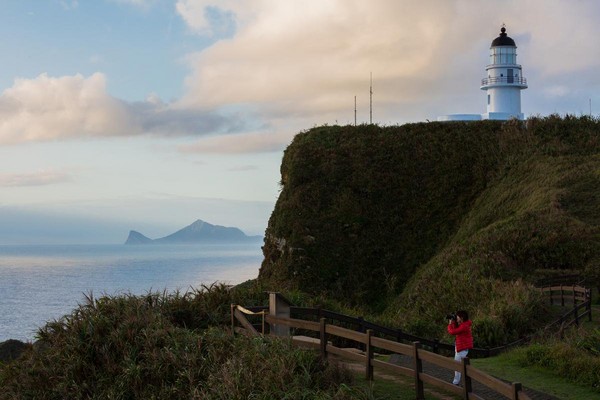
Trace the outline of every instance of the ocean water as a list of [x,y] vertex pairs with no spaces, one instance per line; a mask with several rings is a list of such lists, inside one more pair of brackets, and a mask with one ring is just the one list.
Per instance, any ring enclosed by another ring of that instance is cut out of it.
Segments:
[[34,340],[36,330],[46,322],[70,313],[78,304],[84,302],[84,295],[91,293],[97,297],[103,294],[116,295],[124,293],[143,294],[153,291],[185,291],[203,284],[218,282],[236,284],[256,277],[262,260],[261,242],[241,244],[128,246],[120,245],[40,246],[0,246],[0,342],[11,338],[26,341]]

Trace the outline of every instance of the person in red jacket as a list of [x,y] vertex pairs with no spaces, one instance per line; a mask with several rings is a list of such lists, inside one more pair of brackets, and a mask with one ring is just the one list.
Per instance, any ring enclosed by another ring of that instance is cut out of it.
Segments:
[[[473,349],[473,339],[471,329],[472,321],[470,320],[466,311],[462,310],[456,312],[456,319],[449,319],[447,329],[448,333],[455,336],[455,360],[460,362],[462,359],[467,357],[469,349]],[[455,385],[459,385],[461,378],[461,372],[455,371],[453,383]]]

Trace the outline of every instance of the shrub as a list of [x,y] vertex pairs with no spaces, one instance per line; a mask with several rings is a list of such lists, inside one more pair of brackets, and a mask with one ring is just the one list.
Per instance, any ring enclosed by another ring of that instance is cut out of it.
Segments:
[[516,359],[524,366],[538,366],[546,369],[550,372],[577,384],[592,388],[600,392],[600,358],[598,354],[600,347],[600,331],[596,329],[588,332],[581,330],[570,330],[564,340],[552,339],[533,344],[524,348],[515,350]]
[[[0,398],[63,399],[68,398],[115,399],[147,398],[152,399],[195,398],[211,399],[272,398],[307,399],[311,398],[336,399],[348,398],[348,392],[338,388],[351,383],[351,375],[343,369],[320,360],[316,353],[294,348],[290,341],[258,338],[234,337],[222,328],[188,329],[188,316],[179,320],[178,307],[203,308],[222,304],[212,303],[227,294],[223,287],[210,287],[189,296],[151,293],[144,296],[90,297],[69,315],[48,324],[39,330],[37,343],[18,359],[0,368]],[[209,321],[205,323],[192,319],[193,324],[209,326],[214,317],[204,314]]]

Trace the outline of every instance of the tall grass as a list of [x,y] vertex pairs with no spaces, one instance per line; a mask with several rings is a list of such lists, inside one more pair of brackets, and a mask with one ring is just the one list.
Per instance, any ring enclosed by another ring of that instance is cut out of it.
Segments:
[[91,296],[70,314],[41,328],[37,335],[38,341],[17,360],[0,367],[0,399],[24,398],[47,399],[83,398],[100,399],[162,399],[185,398],[220,399],[273,398],[306,399],[312,398],[333,399],[349,398],[350,390],[339,389],[350,386],[353,378],[347,371],[321,361],[317,354],[292,347],[292,342],[272,339],[235,337],[218,325],[229,321],[229,305],[234,297],[242,295],[222,285],[215,285],[187,294],[150,293],[143,296],[124,295],[95,298]]
[[591,388],[600,393],[600,329],[591,330],[575,329],[567,332],[563,338],[554,338],[545,340],[517,350],[513,353],[521,364],[528,367],[535,366],[543,368],[562,378],[579,385]]

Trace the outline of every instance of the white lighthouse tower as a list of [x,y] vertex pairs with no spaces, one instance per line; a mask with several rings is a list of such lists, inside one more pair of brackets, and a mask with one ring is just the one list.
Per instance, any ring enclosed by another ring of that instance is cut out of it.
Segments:
[[487,77],[482,80],[480,90],[485,90],[487,94],[487,112],[481,115],[482,119],[501,120],[506,120],[513,118],[524,119],[524,115],[521,111],[521,90],[527,89],[527,82],[522,73],[522,69],[521,65],[517,64],[517,55],[516,51],[517,47],[514,40],[507,36],[505,27],[502,26],[500,35],[492,41],[490,49],[490,64],[486,66]]

